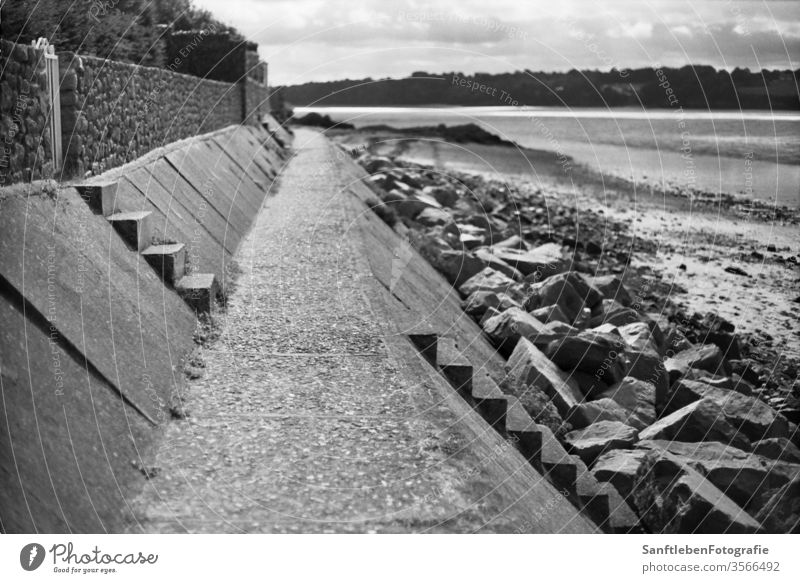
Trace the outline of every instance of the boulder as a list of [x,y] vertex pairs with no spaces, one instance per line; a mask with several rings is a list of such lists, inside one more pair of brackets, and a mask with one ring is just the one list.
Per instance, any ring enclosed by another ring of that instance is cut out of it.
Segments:
[[794,480],[775,490],[754,518],[762,523],[766,532],[776,534],[791,533],[795,534],[800,533],[800,476],[796,476]]
[[633,490],[638,470],[647,454],[648,450],[612,450],[603,454],[597,459],[592,467],[592,471],[597,480],[603,482],[610,482],[624,498],[628,498]]
[[520,251],[527,251],[528,246],[524,239],[518,235],[513,235],[493,245],[492,249],[508,249]]
[[488,266],[516,281],[522,281],[523,275],[517,270],[493,254],[486,248],[479,248],[474,251],[475,255],[485,262],[487,266]]
[[510,377],[516,379],[525,386],[532,386],[542,391],[550,397],[561,415],[566,416],[581,401],[583,397],[574,380],[570,379],[568,375],[562,371],[554,364],[530,341],[525,338],[520,338],[507,364],[508,373]]
[[629,417],[629,413],[613,400],[606,398],[601,398],[596,400],[587,402],[582,402],[575,406],[566,418],[575,428],[582,428],[600,421],[616,421],[622,423]]
[[592,400],[597,399],[609,389],[609,385],[601,378],[578,370],[570,371],[570,377],[575,380],[585,398]]
[[513,351],[520,337],[526,338],[532,342],[536,343],[536,338],[541,334],[545,334],[547,338],[553,338],[552,334],[547,333],[544,324],[525,311],[520,308],[511,308],[485,321],[482,325],[484,331],[503,354],[508,355]]
[[569,262],[564,259],[559,244],[549,243],[524,252],[501,248],[494,250],[496,255],[520,271],[530,281],[539,281],[562,272],[568,268]]
[[755,397],[744,395],[735,391],[711,386],[701,381],[689,381],[679,380],[671,387],[669,400],[665,407],[666,412],[673,411],[689,403],[702,399],[710,400],[717,404],[728,422],[734,427],[746,435],[750,440],[755,441],[772,437],[788,437],[789,433],[788,420],[769,406]]
[[759,461],[758,456],[718,442],[688,443],[675,441],[647,440],[636,444],[638,449],[667,451],[679,458],[681,462],[692,467],[708,479],[727,496],[744,508],[749,508],[767,486],[767,468]]
[[436,250],[432,249],[433,252],[423,252],[423,254],[433,266],[438,271],[453,285],[457,287],[461,286],[466,281],[479,273],[486,268],[485,263],[469,252],[460,251],[448,249],[435,252]]
[[583,462],[590,466],[602,454],[609,450],[616,449],[630,449],[637,440],[638,432],[633,428],[618,421],[600,421],[584,428],[569,432],[564,437],[564,441],[569,452],[580,457]]
[[571,271],[552,276],[538,283],[534,283],[531,287],[530,293],[524,305],[527,310],[531,311],[544,306],[558,305],[567,317],[570,323],[575,321],[585,306],[591,308],[599,304],[602,300],[602,296],[598,291],[587,284],[580,274]]
[[364,163],[364,167],[368,173],[373,174],[380,171],[394,168],[395,164],[392,160],[386,157],[373,157]]
[[557,409],[545,393],[533,385],[527,384],[516,378],[508,376],[499,384],[503,393],[517,398],[524,409],[535,423],[548,427],[552,433],[560,438],[571,429],[571,425],[564,422]]
[[748,439],[737,431],[726,419],[721,407],[710,399],[701,399],[676,411],[668,416],[661,419],[640,433],[640,440],[671,440],[687,442],[717,441],[744,450],[750,450],[750,443]]
[[694,368],[703,370],[713,374],[719,374],[723,376],[728,376],[727,368],[723,360],[723,356],[721,350],[714,344],[694,346],[688,349],[684,350],[665,360],[664,365],[668,372],[671,384],[684,375],[689,369]]
[[614,335],[607,335],[591,331],[583,331],[576,335],[571,335],[559,340],[553,341],[547,348],[545,352],[550,359],[563,370],[569,370],[576,369],[596,376],[611,383],[621,380],[625,375],[625,366],[622,358],[625,347],[624,342]]
[[614,275],[606,275],[604,276],[597,276],[592,279],[592,285],[602,293],[604,298],[617,301],[624,307],[629,307],[632,303],[630,296],[618,276]]
[[621,326],[640,321],[640,315],[633,309],[627,308],[612,300],[605,299],[592,310],[592,317],[588,323],[588,327],[595,328],[605,323],[611,324],[615,326]]
[[634,322],[619,327],[618,329],[620,334],[627,344],[633,349],[639,352],[651,351],[658,356],[660,347],[655,338],[652,331],[653,325],[646,322]]
[[459,291],[463,297],[467,297],[473,293],[479,291],[489,291],[497,293],[504,293],[513,294],[512,290],[515,283],[512,279],[491,268],[487,267],[471,277],[459,286]]
[[656,411],[660,414],[663,409],[663,403],[667,401],[669,388],[668,374],[660,358],[650,351],[640,352],[630,349],[625,352],[623,359],[627,370],[626,375],[633,378],[650,383],[655,387],[656,393]]
[[417,222],[426,226],[434,226],[439,225],[443,226],[449,224],[453,220],[451,215],[446,210],[430,207],[426,207],[418,214],[417,214],[415,219]]
[[775,438],[767,438],[753,443],[752,448],[753,453],[766,458],[774,460],[778,460],[791,463],[800,464],[800,449],[785,437],[779,437]]
[[665,336],[665,340],[664,347],[667,354],[675,354],[691,348],[692,344],[676,326],[671,326]]
[[441,205],[447,207],[454,207],[459,199],[459,194],[455,189],[447,186],[427,186],[423,188],[422,193],[427,196],[431,197],[437,201]]
[[441,205],[433,198],[422,194],[412,194],[406,196],[404,200],[397,201],[393,206],[398,214],[409,219],[414,219],[423,211],[428,208],[441,209]]
[[698,472],[680,461],[676,456],[664,451],[652,451],[645,456],[635,478],[631,497],[639,512],[639,516],[652,532],[668,534],[719,534],[723,533],[738,534],[758,533],[762,530],[761,524]]
[[462,308],[467,314],[476,319],[480,320],[488,308],[494,308],[501,312],[511,308],[520,308],[522,307],[507,294],[488,291],[477,291],[469,295],[462,303]]
[[621,406],[629,414],[624,422],[636,429],[641,430],[652,424],[656,421],[656,389],[654,385],[648,382],[629,377],[625,377],[618,383],[609,388],[606,392],[601,394],[601,398],[609,398]]
[[568,319],[558,305],[551,305],[531,311],[531,315],[543,322],[547,323],[558,322],[569,324]]

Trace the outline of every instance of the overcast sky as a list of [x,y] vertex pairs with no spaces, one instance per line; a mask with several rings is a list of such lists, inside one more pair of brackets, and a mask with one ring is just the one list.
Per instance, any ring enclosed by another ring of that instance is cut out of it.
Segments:
[[373,77],[404,77],[415,71],[501,72],[518,70],[553,71],[587,68],[628,68],[654,65],[710,64],[719,67],[798,68],[800,60],[800,0],[440,0],[433,2],[402,0],[194,0],[259,44],[262,58],[270,63],[271,84],[293,84],[314,80]]

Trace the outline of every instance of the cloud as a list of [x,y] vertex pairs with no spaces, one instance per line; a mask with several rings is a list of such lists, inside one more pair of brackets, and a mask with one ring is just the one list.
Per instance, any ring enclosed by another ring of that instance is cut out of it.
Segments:
[[797,68],[800,55],[800,2],[749,0],[621,0],[606,2],[575,0],[524,2],[517,0],[439,0],[432,2],[409,0],[193,0],[259,43],[262,57],[269,61],[272,82],[283,83],[345,78],[404,76],[418,70],[432,71],[497,72],[527,69],[549,71],[576,68],[607,68],[610,60],[622,67],[650,66],[657,60],[670,67],[696,63],[732,68],[737,66],[783,68]]

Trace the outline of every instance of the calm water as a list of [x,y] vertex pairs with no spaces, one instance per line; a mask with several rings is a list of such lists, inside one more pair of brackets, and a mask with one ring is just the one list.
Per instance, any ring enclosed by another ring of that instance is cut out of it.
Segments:
[[632,109],[570,109],[545,107],[510,108],[504,107],[408,108],[317,107],[296,109],[299,115],[314,111],[357,125],[387,124],[397,127],[443,124],[452,125],[473,122],[507,139],[528,147],[562,152],[602,172],[713,192],[737,193],[778,204],[800,207],[800,114],[793,112],[713,112],[687,111],[682,114],[671,110],[644,111]]

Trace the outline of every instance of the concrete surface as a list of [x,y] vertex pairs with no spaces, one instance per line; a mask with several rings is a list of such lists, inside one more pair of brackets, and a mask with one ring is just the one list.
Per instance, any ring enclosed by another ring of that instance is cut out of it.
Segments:
[[436,273],[365,207],[356,167],[317,132],[299,129],[294,143],[297,153],[282,174],[280,189],[266,202],[235,258],[242,272],[231,293],[219,340],[201,352],[206,364],[204,377],[189,384],[185,406],[189,418],[169,424],[149,464],[161,469],[132,503],[135,519],[127,526],[130,532],[590,532],[597,530],[467,405],[421,357],[405,336],[405,322],[455,329],[471,340],[465,354],[491,372],[500,362],[472,322],[462,314],[454,293]]

